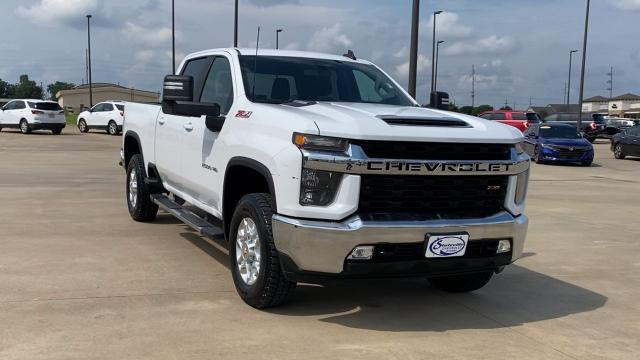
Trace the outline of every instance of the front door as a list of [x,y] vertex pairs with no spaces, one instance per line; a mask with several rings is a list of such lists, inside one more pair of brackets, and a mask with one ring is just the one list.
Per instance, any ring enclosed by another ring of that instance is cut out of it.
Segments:
[[88,115],[86,119],[87,125],[93,128],[100,125],[99,118],[100,120],[100,112],[101,114],[103,104],[102,103],[98,103],[90,110]]
[[[220,132],[211,132],[206,126],[206,116],[186,123],[191,129],[185,134],[184,153],[184,158],[185,173],[190,174],[187,184],[189,195],[208,206],[215,209],[220,209],[221,198],[218,190],[221,181],[220,176],[223,171],[220,167],[225,165],[216,156],[216,142]],[[216,56],[206,76],[199,101],[203,103],[214,103],[220,106],[221,116],[227,116],[232,106],[234,97],[234,83],[229,59],[223,55]]]

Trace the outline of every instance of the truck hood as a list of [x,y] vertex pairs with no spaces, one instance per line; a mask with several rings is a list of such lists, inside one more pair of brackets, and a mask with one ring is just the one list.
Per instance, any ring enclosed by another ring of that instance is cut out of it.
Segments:
[[395,106],[363,103],[339,103],[322,102],[309,105],[280,105],[280,109],[293,116],[298,116],[313,119],[319,130],[320,135],[366,140],[408,141],[435,142],[462,142],[513,143],[522,140],[522,133],[513,127],[467,115],[445,111],[416,107]]

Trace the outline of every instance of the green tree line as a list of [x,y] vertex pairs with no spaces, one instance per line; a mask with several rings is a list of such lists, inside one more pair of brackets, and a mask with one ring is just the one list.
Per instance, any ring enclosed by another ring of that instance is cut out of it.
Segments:
[[[19,81],[16,83],[10,83],[0,78],[0,98],[11,98],[38,99],[44,99],[44,89],[34,81],[29,79],[27,73],[19,76]],[[73,89],[76,85],[72,83],[57,81],[46,86],[47,92],[49,95],[49,100],[57,101],[56,94],[61,90]]]

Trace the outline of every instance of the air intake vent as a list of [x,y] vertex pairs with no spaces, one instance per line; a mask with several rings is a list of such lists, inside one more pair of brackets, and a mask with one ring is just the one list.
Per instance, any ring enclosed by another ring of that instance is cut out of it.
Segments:
[[457,119],[449,117],[408,117],[386,116],[379,116],[380,120],[381,119],[390,125],[403,126],[420,126],[443,127],[470,127],[470,125],[464,121]]

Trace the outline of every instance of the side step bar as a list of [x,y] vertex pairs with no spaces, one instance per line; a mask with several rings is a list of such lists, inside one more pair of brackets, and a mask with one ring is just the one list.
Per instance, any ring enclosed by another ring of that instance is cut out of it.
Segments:
[[161,208],[177,218],[195,230],[202,236],[208,237],[213,240],[217,240],[224,239],[224,233],[221,228],[207,221],[206,220],[173,201],[165,195],[161,194],[152,194],[150,199]]

